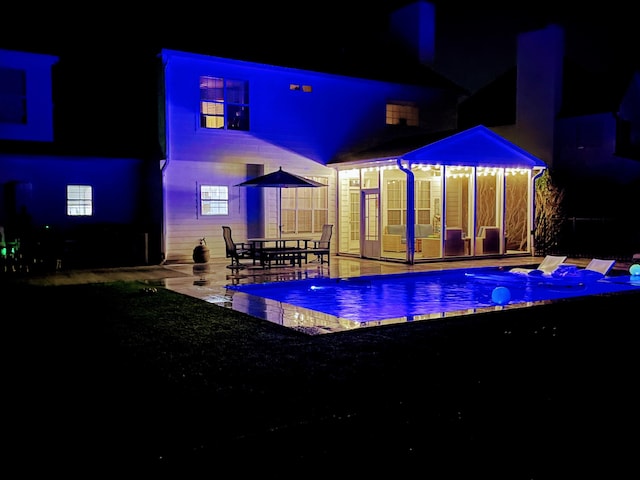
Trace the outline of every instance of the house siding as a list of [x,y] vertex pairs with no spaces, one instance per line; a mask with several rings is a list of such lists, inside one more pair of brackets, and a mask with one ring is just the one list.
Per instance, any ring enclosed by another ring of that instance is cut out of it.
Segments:
[[[166,162],[163,173],[164,203],[164,257],[167,262],[191,261],[192,252],[201,237],[211,238],[208,242],[211,258],[225,257],[221,225],[231,225],[235,242],[245,241],[249,233],[246,189],[234,186],[248,179],[247,165],[259,165],[266,174],[282,168],[298,175],[327,177],[329,193],[329,223],[336,224],[337,195],[335,169],[325,166],[340,153],[369,139],[384,135],[387,101],[413,102],[420,107],[422,129],[434,130],[450,128],[455,99],[443,100],[443,91],[436,89],[360,79],[226,59],[169,50],[164,50],[161,57],[164,65],[164,93],[166,100]],[[250,115],[250,132],[200,128],[199,79],[205,75],[249,81]],[[197,185],[204,184],[229,186],[229,216],[202,218],[199,214]],[[261,236],[274,237],[278,235],[278,204],[277,189],[264,189],[261,210],[264,226]],[[290,84],[311,86],[312,92],[290,89]],[[338,245],[334,240],[332,250]]]
[[[221,226],[226,225],[231,226],[235,242],[244,242],[248,236],[247,188],[235,186],[247,179],[247,165],[256,164],[264,165],[265,174],[276,170],[280,167],[303,176],[323,176],[328,177],[330,193],[335,190],[334,171],[282,150],[269,144],[264,144],[259,155],[240,157],[231,162],[194,162],[175,160],[169,163],[164,172],[164,183],[166,211],[165,222],[166,262],[191,262],[193,248],[199,243],[199,239],[205,237],[209,248],[211,258],[225,258],[225,249]],[[229,214],[224,216],[200,216],[198,186],[203,184],[227,186],[229,190]],[[267,226],[264,236],[277,237],[278,201],[277,188],[262,189],[263,201],[260,214]],[[335,221],[335,196],[329,195],[329,212],[330,223]]]
[[52,76],[52,68],[58,61],[58,57],[49,55],[27,53],[0,49],[0,67],[23,71],[25,75],[26,119],[25,123],[0,122],[0,140],[51,142],[54,134],[53,123]]

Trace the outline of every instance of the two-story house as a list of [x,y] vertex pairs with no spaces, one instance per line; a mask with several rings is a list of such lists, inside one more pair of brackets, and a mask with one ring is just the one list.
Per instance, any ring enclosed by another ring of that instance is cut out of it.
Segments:
[[[1,220],[8,240],[25,242],[21,219],[28,217],[32,243],[66,265],[116,264],[191,261],[193,249],[203,237],[207,238],[212,257],[224,257],[221,225],[230,225],[238,239],[254,236],[319,235],[323,224],[334,224],[333,253],[408,262],[482,255],[522,254],[530,252],[534,181],[545,163],[480,125],[464,132],[457,131],[457,105],[466,92],[433,71],[435,10],[432,4],[420,1],[397,10],[391,18],[391,31],[408,52],[379,75],[344,75],[289,68],[165,49],[160,52],[160,162],[147,158],[117,158],[83,154],[48,137],[47,148],[36,148],[6,133],[2,149],[4,199]],[[237,187],[242,181],[281,168],[327,185],[316,189],[253,190]],[[5,68],[22,71],[25,86],[36,76],[16,60],[20,55],[8,51],[3,56]],[[11,201],[11,184],[25,184],[27,193]],[[51,61],[49,56],[26,55],[26,66]],[[29,91],[24,89],[22,101],[33,108]],[[5,101],[12,93],[11,86],[4,85]]]
[[[199,238],[220,239],[223,224],[232,227],[236,239],[298,235],[319,235],[323,224],[334,224],[336,237],[331,243],[336,254],[409,262],[480,255],[529,254],[531,241],[534,178],[544,169],[544,162],[480,125],[463,132],[457,130],[456,109],[465,92],[431,72],[428,67],[433,56],[435,11],[431,3],[417,2],[394,12],[391,24],[428,75],[415,74],[412,81],[389,81],[288,68],[170,50],[162,50],[165,157],[162,162],[163,192],[163,251],[167,262],[188,262]],[[282,168],[328,186],[324,188],[257,191],[236,187],[245,180]],[[224,257],[224,242],[208,242],[212,257]]]
[[[159,242],[159,219],[157,203],[161,200],[157,162],[152,163],[142,158],[99,155],[100,151],[108,150],[97,144],[79,150],[78,146],[86,143],[79,130],[65,132],[68,142],[61,139],[55,123],[65,111],[65,106],[55,104],[53,89],[62,87],[54,80],[59,58],[52,55],[0,50],[0,248],[3,270],[51,268],[82,266],[123,266],[158,262],[162,259],[152,251],[152,241]],[[85,123],[96,129],[100,122],[93,122],[107,106],[100,104],[92,106],[85,102],[83,116],[73,117],[75,124]],[[103,142],[111,142],[107,135]]]

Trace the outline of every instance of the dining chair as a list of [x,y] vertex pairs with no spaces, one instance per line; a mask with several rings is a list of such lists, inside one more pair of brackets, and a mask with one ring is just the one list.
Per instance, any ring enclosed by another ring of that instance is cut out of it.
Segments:
[[308,253],[312,253],[316,255],[316,261],[320,261],[320,263],[324,263],[324,258],[326,255],[327,263],[328,265],[330,262],[330,243],[332,235],[333,224],[323,224],[322,231],[320,239],[311,241],[311,246],[307,250]]
[[237,243],[233,241],[231,228],[228,226],[222,226],[226,250],[226,258],[231,258],[231,264],[226,268],[237,269],[245,268],[249,265],[242,264],[240,259],[253,259],[252,251],[249,245],[245,243]]

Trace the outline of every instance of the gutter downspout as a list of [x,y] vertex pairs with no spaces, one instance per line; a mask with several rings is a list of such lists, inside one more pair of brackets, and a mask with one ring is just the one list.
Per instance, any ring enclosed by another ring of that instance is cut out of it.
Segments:
[[165,264],[167,259],[167,248],[166,244],[167,240],[167,194],[165,190],[166,181],[165,179],[171,156],[169,150],[170,148],[169,133],[167,125],[169,117],[169,103],[167,100],[167,74],[168,58],[161,53],[157,56],[161,58],[162,66],[162,84],[163,108],[164,119],[163,120],[163,127],[164,159],[160,160],[161,183],[162,221],[160,236],[160,246],[162,259],[161,264]]
[[412,171],[402,165],[400,157],[397,161],[398,168],[407,175],[407,207],[406,230],[406,240],[407,252],[406,259],[408,264],[413,265],[414,263],[415,247],[415,188],[414,175]]
[[535,184],[538,178],[540,178],[544,173],[546,169],[543,168],[539,173],[534,176],[532,180],[531,199],[531,219],[530,240],[530,244],[531,248],[532,256],[535,256],[534,233],[535,231],[536,207],[536,199],[535,201],[536,193],[536,189]]

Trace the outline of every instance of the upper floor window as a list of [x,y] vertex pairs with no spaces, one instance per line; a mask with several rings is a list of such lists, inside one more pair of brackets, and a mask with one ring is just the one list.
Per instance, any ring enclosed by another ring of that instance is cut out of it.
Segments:
[[249,87],[247,81],[204,76],[200,80],[200,125],[204,128],[214,129],[249,130]]
[[388,125],[419,126],[419,109],[415,104],[408,102],[398,102],[394,103],[388,103],[386,106],[386,124]]
[[88,185],[67,185],[67,215],[72,216],[91,216],[93,213],[93,194],[92,187]]
[[6,123],[23,124],[27,124],[26,87],[26,71],[17,69],[0,67],[0,122]]
[[208,215],[228,215],[229,207],[229,203],[228,186],[221,186],[201,185],[200,190],[200,197],[201,213],[203,216]]
[[290,88],[291,91],[300,91],[306,93],[311,93],[313,89],[311,85],[290,84],[289,88]]

